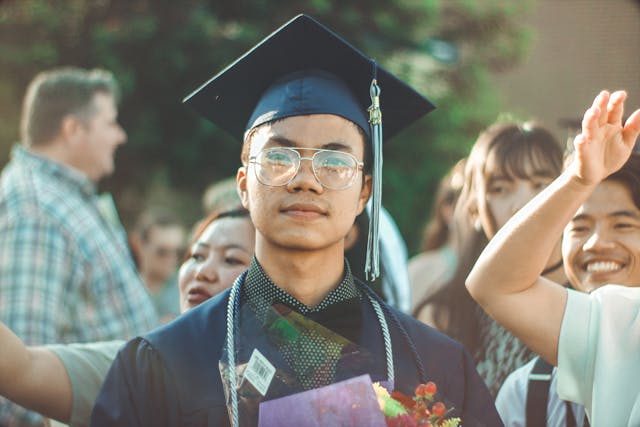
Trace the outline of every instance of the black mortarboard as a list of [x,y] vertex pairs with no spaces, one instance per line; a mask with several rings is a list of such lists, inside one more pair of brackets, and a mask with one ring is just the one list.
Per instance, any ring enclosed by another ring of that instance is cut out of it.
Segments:
[[[237,60],[185,98],[185,102],[206,118],[242,141],[247,130],[263,123],[292,116],[326,113],[340,115],[361,127],[373,145],[373,202],[369,240],[369,253],[366,270],[374,276],[378,276],[377,225],[381,198],[382,138],[382,122],[374,116],[381,111],[384,124],[384,136],[388,139],[435,108],[429,101],[403,82],[376,64],[374,60],[365,55],[332,31],[307,15],[298,15],[255,46]],[[375,106],[372,115],[366,112]]]

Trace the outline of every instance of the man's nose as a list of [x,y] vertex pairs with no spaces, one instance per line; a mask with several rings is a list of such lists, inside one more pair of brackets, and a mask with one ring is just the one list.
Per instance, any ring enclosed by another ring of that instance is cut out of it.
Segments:
[[593,232],[585,242],[583,245],[583,251],[597,251],[606,250],[612,248],[615,244],[611,239],[608,232],[600,227],[595,227]]
[[323,188],[322,184],[317,179],[313,171],[312,157],[301,157],[298,170],[296,174],[286,187],[292,191],[300,191],[304,190],[307,191],[322,192]]

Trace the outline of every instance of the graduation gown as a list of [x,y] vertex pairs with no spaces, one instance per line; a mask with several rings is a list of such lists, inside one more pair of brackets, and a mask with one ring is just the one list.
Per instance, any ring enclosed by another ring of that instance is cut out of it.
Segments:
[[[91,426],[230,426],[229,417],[218,363],[223,357],[226,333],[226,318],[229,289],[191,310],[171,323],[129,342],[119,353],[108,374],[93,411]],[[414,344],[425,368],[427,380],[435,382],[449,407],[455,407],[454,416],[461,416],[464,426],[502,426],[501,422],[489,392],[476,371],[471,358],[462,345],[418,321],[388,307],[393,311]],[[378,318],[369,300],[363,297],[360,301],[362,323],[358,344],[380,360],[368,371],[373,381],[386,381],[385,349]],[[393,347],[395,375],[395,389],[411,396],[420,381],[418,371],[405,337],[395,323],[386,315]],[[248,361],[252,349],[257,348],[272,362],[280,356],[265,342],[239,342],[237,361]],[[270,388],[264,400],[272,398]]]

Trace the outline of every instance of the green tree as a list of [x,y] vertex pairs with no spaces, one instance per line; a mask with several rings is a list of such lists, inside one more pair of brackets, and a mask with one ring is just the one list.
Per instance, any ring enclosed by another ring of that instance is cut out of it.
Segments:
[[[119,151],[116,174],[103,185],[114,193],[126,224],[150,198],[174,203],[189,222],[199,216],[199,196],[209,183],[234,174],[239,161],[239,143],[180,104],[182,98],[300,10],[294,1],[279,2],[275,9],[272,2],[239,0],[231,1],[68,0],[55,3],[47,0],[11,0],[0,3],[0,94],[5,101],[0,108],[0,163],[6,162],[10,146],[17,140],[21,99],[27,84],[38,71],[60,65],[109,68],[115,73],[124,91],[119,117],[128,134],[129,142]],[[420,228],[425,219],[437,181],[456,160],[466,154],[478,131],[496,117],[500,106],[487,77],[492,70],[508,67],[521,59],[528,34],[518,18],[524,11],[522,3],[496,0],[476,1],[400,0],[385,2],[378,0],[311,0],[304,11],[320,19],[387,67],[416,86],[438,106],[438,110],[397,138],[386,150],[384,203],[396,219],[411,248],[417,243]]]

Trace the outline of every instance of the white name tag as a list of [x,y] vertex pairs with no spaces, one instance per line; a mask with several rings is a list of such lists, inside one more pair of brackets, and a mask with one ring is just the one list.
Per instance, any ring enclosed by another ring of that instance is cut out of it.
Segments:
[[254,349],[244,373],[244,378],[252,384],[261,395],[265,396],[276,370],[274,366],[256,349]]

